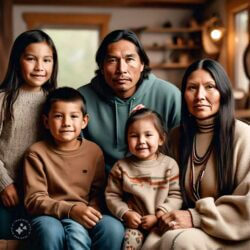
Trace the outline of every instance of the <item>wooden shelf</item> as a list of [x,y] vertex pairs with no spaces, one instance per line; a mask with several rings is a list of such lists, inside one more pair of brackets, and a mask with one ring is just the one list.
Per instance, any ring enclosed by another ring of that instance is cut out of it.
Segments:
[[158,51],[169,50],[197,50],[201,49],[200,47],[196,45],[197,46],[182,45],[178,45],[171,44],[167,45],[158,45],[160,46],[156,45],[157,46],[151,45],[145,45],[144,48],[146,50]]
[[164,63],[160,64],[152,64],[149,66],[153,69],[186,69],[189,65],[190,64],[176,63]]
[[189,27],[172,27],[168,28],[158,27],[150,27],[143,30],[142,31],[142,32],[155,33],[188,33],[201,32],[202,28],[200,27],[193,27],[195,28]]

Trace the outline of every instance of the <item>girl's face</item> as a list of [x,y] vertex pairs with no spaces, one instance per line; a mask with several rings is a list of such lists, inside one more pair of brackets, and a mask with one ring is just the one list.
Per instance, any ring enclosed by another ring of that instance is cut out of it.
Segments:
[[43,84],[47,82],[50,78],[53,70],[53,52],[46,42],[40,42],[36,43],[32,43],[26,47],[20,59],[20,64],[22,76],[25,82],[22,84],[22,88],[29,91],[40,91]]
[[184,95],[188,110],[192,115],[198,119],[205,119],[211,117],[219,111],[220,103],[220,93],[216,86],[216,84],[210,73],[202,69],[198,69],[193,72],[188,78],[186,87]]
[[135,156],[141,160],[152,160],[157,158],[158,147],[163,144],[163,140],[161,139],[159,134],[150,118],[144,118],[146,119],[141,119],[136,121],[131,124],[128,130],[128,133],[127,138],[129,151]]

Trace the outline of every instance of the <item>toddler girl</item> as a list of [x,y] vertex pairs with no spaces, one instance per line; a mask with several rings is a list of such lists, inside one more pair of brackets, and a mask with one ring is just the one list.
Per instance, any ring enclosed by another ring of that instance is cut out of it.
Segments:
[[179,173],[178,166],[175,160],[162,153],[165,153],[164,147],[166,138],[163,122],[159,114],[154,111],[144,108],[132,112],[126,123],[125,133],[128,150],[132,155],[115,163],[110,173],[107,187],[105,192],[107,205],[113,215],[124,221],[126,228],[125,239],[123,249],[141,249],[144,238],[144,236],[152,232],[158,237],[153,228],[156,226],[158,218],[172,210],[181,208],[182,202],[179,183]]

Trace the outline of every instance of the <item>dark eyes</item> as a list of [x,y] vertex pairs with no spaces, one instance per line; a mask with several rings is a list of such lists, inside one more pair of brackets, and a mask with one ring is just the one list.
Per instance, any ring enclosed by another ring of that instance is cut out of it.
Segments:
[[[207,90],[210,90],[216,88],[216,86],[212,84],[208,84],[210,85],[206,85],[204,88]],[[195,90],[199,89],[199,86],[193,85],[190,86],[189,87],[188,85],[187,90],[192,90],[190,91]]]
[[[55,114],[53,117],[57,119],[62,119],[63,117],[63,115],[59,114]],[[79,115],[71,115],[70,117],[73,119],[79,118]]]
[[[43,62],[47,63],[51,63],[53,61],[52,58],[45,58],[44,57]],[[34,57],[26,57],[25,59],[28,61],[36,61],[38,60]]]
[[[118,63],[119,61],[119,59],[117,58],[108,58],[107,61],[109,63]],[[127,62],[134,61],[135,60],[134,57],[128,57],[124,60]]]

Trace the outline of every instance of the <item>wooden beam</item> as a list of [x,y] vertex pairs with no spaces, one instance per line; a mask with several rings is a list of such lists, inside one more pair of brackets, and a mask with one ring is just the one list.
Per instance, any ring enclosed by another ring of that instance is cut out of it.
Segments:
[[195,5],[200,5],[204,4],[208,1],[206,0],[90,0],[37,0],[13,0],[14,4],[27,5],[54,5],[58,6],[62,5],[75,6],[82,6],[103,7],[192,7]]
[[12,43],[13,32],[12,31],[12,0],[1,0],[0,3],[0,54],[0,81],[2,80],[6,70],[8,61],[9,53]]
[[81,14],[73,13],[75,14],[63,13],[39,13],[23,13],[23,18],[26,24],[28,29],[40,28],[47,27],[89,27],[95,27],[99,28],[100,32],[100,40],[102,40],[107,34],[109,30],[109,25],[110,15],[106,14],[93,14],[95,13],[87,14],[83,13]]
[[228,0],[227,3],[227,59],[228,57],[227,64],[227,71],[229,76],[232,81],[233,86],[235,85],[234,81],[235,77],[234,70],[235,47],[235,42],[234,44],[235,36],[235,27],[234,18],[237,13],[243,10],[248,9],[250,8],[250,5],[249,0]]

